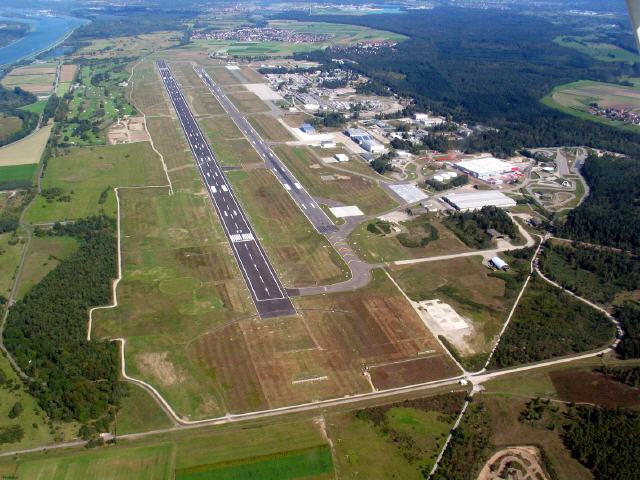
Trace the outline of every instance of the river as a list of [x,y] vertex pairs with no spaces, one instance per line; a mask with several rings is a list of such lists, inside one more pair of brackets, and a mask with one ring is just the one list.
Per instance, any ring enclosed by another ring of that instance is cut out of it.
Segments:
[[74,29],[87,22],[79,18],[63,16],[33,15],[26,17],[10,17],[0,16],[0,21],[12,21],[16,22],[27,23],[30,27],[29,33],[20,39],[4,47],[0,48],[0,66],[6,65],[36,54],[51,47],[62,40],[66,36]]

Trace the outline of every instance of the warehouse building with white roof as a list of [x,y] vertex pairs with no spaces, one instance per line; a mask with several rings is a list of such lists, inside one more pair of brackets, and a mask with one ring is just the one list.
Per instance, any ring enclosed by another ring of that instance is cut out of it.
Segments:
[[464,172],[478,179],[485,180],[515,171],[517,168],[502,160],[492,157],[485,157],[461,162],[455,164],[455,167]]
[[478,210],[486,206],[493,206],[503,208],[516,207],[516,201],[499,191],[487,190],[489,191],[477,191],[454,193],[449,194],[442,197],[444,201],[460,211],[471,211]]

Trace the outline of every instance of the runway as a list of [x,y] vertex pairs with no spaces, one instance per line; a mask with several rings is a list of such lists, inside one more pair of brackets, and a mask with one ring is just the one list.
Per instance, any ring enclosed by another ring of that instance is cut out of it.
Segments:
[[243,133],[252,146],[276,176],[282,185],[306,217],[319,233],[324,234],[337,231],[337,228],[330,219],[306,190],[298,181],[255,130],[244,116],[227,97],[202,67],[193,66],[195,71],[237,126]]
[[165,61],[159,60],[156,64],[184,132],[202,178],[247,285],[259,315],[263,318],[296,314],[295,309],[285,289],[278,278],[276,273],[229,184],[208,143],[169,68]]

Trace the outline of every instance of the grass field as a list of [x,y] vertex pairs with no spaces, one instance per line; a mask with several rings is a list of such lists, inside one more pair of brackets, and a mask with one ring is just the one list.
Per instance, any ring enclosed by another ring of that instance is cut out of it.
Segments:
[[47,100],[39,100],[31,104],[30,104],[19,108],[22,110],[32,112],[37,114],[40,115],[43,111],[47,103]]
[[243,87],[239,87],[234,91],[227,94],[227,96],[240,112],[251,114],[256,113],[268,112],[270,109],[257,95],[247,90]]
[[0,295],[7,298],[9,294],[24,246],[22,238],[18,238],[19,241],[16,243],[12,233],[5,233],[0,235],[0,266]]
[[588,112],[589,104],[594,102],[605,108],[616,107],[628,109],[640,114],[640,89],[636,87],[630,87],[606,83],[585,80],[566,84],[555,87],[552,91],[542,99],[542,103],[565,113],[594,122],[605,124],[634,131],[638,130],[639,126],[623,122],[611,120],[593,115]]
[[[359,225],[348,237],[349,243],[355,252],[364,260],[370,263],[375,263],[435,256],[470,251],[466,245],[437,218],[432,217],[427,220],[438,231],[438,238],[428,243],[425,247],[419,246],[412,248],[405,246],[399,241],[397,233],[391,231],[387,234],[373,233],[366,228],[375,221],[368,220]],[[422,219],[415,219],[401,224],[404,233],[412,234],[413,231],[418,238],[425,233],[421,225]]]
[[22,126],[22,121],[19,117],[13,116],[6,116],[0,115],[0,142],[6,139],[11,135],[19,131]]
[[225,117],[205,118],[200,120],[200,124],[207,137],[217,159],[221,165],[228,166],[238,166],[242,165],[262,163],[263,161],[249,142],[244,137],[240,131],[229,117]]
[[251,124],[260,135],[264,139],[268,141],[282,142],[294,140],[292,136],[280,122],[274,117],[270,115],[252,115],[247,118]]
[[38,237],[34,237],[31,242],[21,276],[18,290],[17,299],[21,298],[64,259],[73,253],[77,248],[77,241],[71,237],[48,237],[50,236]]
[[345,280],[349,275],[348,267],[325,238],[316,231],[282,187],[280,183],[269,170],[254,170],[243,172],[228,172],[227,176],[259,237],[286,288],[322,284],[330,284]]
[[[310,194],[317,197],[335,200],[348,205],[356,205],[366,214],[373,214],[391,209],[397,205],[382,189],[371,180],[343,174],[336,174],[335,170],[330,169],[316,160],[311,150],[305,147],[294,147],[279,145],[274,148],[275,152],[291,171],[298,180],[308,189]],[[334,175],[333,180],[325,181],[320,177]]]
[[121,191],[124,278],[119,287],[120,308],[113,310],[96,312],[94,327],[98,336],[123,336],[127,338],[127,368],[129,374],[147,380],[159,389],[178,412],[198,417],[217,415],[226,412],[216,381],[215,371],[204,367],[192,353],[193,343],[209,331],[215,332],[227,323],[253,314],[253,306],[221,228],[206,196],[183,193],[168,196],[165,189]]
[[131,81],[126,89],[126,98],[138,108],[142,112],[147,115],[170,115],[169,105],[165,99],[163,86],[158,75],[152,60],[145,60],[136,65]]
[[29,187],[33,184],[34,177],[38,166],[37,164],[25,164],[27,165],[0,166],[0,190]]
[[123,399],[122,406],[117,416],[117,434],[121,435],[131,433],[142,432],[171,427],[172,423],[156,402],[147,391],[133,384],[129,384],[129,395]]
[[[195,72],[191,63],[182,61],[175,61],[170,63],[176,79],[181,85],[186,98],[196,116],[211,115],[224,115],[225,111]],[[164,90],[163,86],[159,87]]]
[[590,56],[600,61],[607,62],[622,62],[632,64],[638,61],[637,53],[628,51],[610,43],[603,41],[599,41],[597,37],[593,36],[576,37],[570,36],[558,36],[553,41],[559,45],[574,49],[580,52]]
[[[111,217],[115,217],[116,202],[112,187],[121,186],[162,185],[166,183],[159,160],[147,142],[133,144],[82,148],[75,147],[68,149],[67,153],[50,159],[42,183],[43,190],[55,188],[62,189],[62,196],[70,196],[67,202],[59,197],[51,202],[47,201],[43,195],[39,195],[28,211],[25,218],[27,222],[34,223],[50,222],[80,218],[103,211]],[[105,197],[101,201],[101,194],[106,191]]]
[[39,163],[51,131],[52,126],[50,125],[41,128],[33,134],[18,141],[4,147],[0,148],[0,167],[8,166],[34,164]]

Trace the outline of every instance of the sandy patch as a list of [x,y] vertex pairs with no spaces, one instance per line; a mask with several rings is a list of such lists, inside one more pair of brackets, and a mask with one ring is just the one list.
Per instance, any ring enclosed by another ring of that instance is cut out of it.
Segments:
[[168,352],[155,352],[153,353],[147,353],[136,355],[136,362],[139,369],[144,374],[155,378],[157,382],[164,386],[171,386],[178,382],[178,374],[173,364],[167,359],[168,355]]
[[517,479],[532,479],[549,480],[541,465],[541,456],[538,448],[531,446],[523,446],[521,447],[510,447],[499,451],[492,456],[486,463],[478,476],[478,480],[499,480],[504,478]]
[[438,299],[434,299],[420,302],[411,302],[414,306],[425,324],[433,334],[437,336],[442,335],[463,355],[468,355],[477,353],[476,347],[474,348],[480,334],[475,332],[475,329],[471,321],[461,316],[449,305]]
[[129,117],[120,119],[110,127],[108,134],[108,139],[110,144],[120,144],[141,142],[150,140],[149,135],[144,126],[144,117]]

